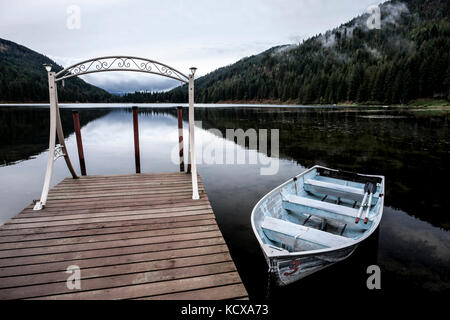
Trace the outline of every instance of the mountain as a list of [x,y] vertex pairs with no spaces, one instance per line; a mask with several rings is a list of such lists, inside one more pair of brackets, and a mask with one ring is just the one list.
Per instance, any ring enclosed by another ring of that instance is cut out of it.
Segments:
[[[52,64],[52,70],[60,72],[63,68],[47,57],[23,46],[7,40],[0,39],[0,102],[48,102],[48,85],[47,74],[42,64]],[[65,87],[58,86],[58,96],[60,102],[105,102],[112,98],[111,94],[102,89],[89,84],[78,78],[75,77],[65,81]]]
[[[442,0],[406,0],[385,2],[380,6],[381,16],[381,29],[369,29],[367,25],[369,14],[362,15],[334,29],[306,40],[299,44],[274,47],[260,54],[245,58],[231,65],[219,69],[196,80],[196,102],[211,103],[225,101],[259,101],[288,102],[305,104],[316,103],[326,104],[348,102],[383,104],[405,103],[420,98],[450,99],[450,66],[449,62],[450,40],[450,1]],[[187,88],[178,87],[170,91],[162,93],[135,93],[122,97],[123,101],[150,102],[187,102]]]
[[[328,104],[345,102],[375,104],[396,104],[426,98],[450,100],[450,65],[449,61],[450,43],[450,0],[391,0],[380,5],[381,29],[369,29],[367,25],[369,14],[362,15],[334,29],[306,40],[301,43],[275,47],[256,55],[244,58],[233,64],[216,70],[195,80],[195,100],[200,103],[233,102],[284,102],[306,104]],[[0,39],[0,102],[48,102],[47,76],[42,64],[51,62],[54,70],[59,71],[63,68],[43,55],[10,41]],[[141,92],[117,96],[89,84],[78,78],[72,78],[66,81],[65,87],[59,86],[59,98],[61,102],[160,102],[183,103],[187,101],[187,87],[183,86],[166,92],[147,93]]]

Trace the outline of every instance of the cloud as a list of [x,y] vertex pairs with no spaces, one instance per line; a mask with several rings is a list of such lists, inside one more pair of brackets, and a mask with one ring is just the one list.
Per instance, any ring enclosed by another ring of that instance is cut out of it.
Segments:
[[368,44],[364,44],[365,49],[374,57],[377,59],[379,59],[383,56],[382,55],[376,48],[372,48],[368,46],[366,45]]
[[327,48],[334,47],[336,43],[336,37],[334,32],[326,32],[325,35],[320,36],[319,39],[323,46]]
[[298,44],[292,44],[288,45],[285,45],[281,46],[274,50],[275,51],[271,54],[275,56],[277,55],[281,55],[289,52],[297,48],[298,48]]
[[397,24],[398,20],[400,19],[401,15],[405,13],[409,13],[408,7],[407,7],[405,3],[399,2],[401,3],[394,3],[396,4],[389,3],[382,6],[382,13],[383,15],[381,23],[384,24],[390,23],[391,24]]
[[[359,0],[356,5],[354,0],[282,0],[278,1],[264,0],[238,0],[220,1],[200,0],[196,1],[184,0],[136,0],[132,1],[118,0],[62,0],[58,1],[44,0],[36,1],[17,0],[13,1],[0,1],[0,37],[16,42],[51,57],[64,66],[93,57],[119,54],[145,57],[163,62],[185,73],[192,66],[198,67],[198,76],[206,74],[220,67],[233,63],[244,57],[259,53],[272,47],[291,43],[295,43],[325,31],[350,19],[364,10],[374,0]],[[71,5],[80,6],[80,29],[67,29],[67,8]],[[135,73],[129,73],[121,76],[123,87],[133,82]],[[155,77],[155,86],[146,81],[145,87],[161,88]],[[116,89],[110,81],[102,80],[107,85]],[[117,79],[107,73],[100,77]],[[96,81],[94,76],[87,81]]]
[[[347,38],[352,38],[354,29],[359,28],[364,31],[368,31],[367,22],[369,16],[364,10],[364,13],[355,18],[351,24],[342,25],[339,27],[335,28],[331,31],[328,31],[324,34],[320,34],[316,39],[326,48],[334,48],[336,44],[336,33],[338,32],[343,35],[345,34]],[[380,5],[381,17],[381,28],[385,27],[390,24],[396,25],[403,14],[409,14],[409,11],[405,3],[400,2],[395,4],[389,3]],[[404,50],[413,50],[413,43],[406,39],[400,38],[397,36],[392,36],[388,41],[393,46],[404,48]],[[364,47],[371,55],[378,59],[383,55],[376,49],[372,48],[365,44]],[[336,52],[337,57],[342,55]]]

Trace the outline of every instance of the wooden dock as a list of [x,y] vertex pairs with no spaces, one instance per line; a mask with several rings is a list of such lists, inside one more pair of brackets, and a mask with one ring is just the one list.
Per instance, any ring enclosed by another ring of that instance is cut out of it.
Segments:
[[[34,212],[32,204],[0,227],[0,299],[214,299],[247,299],[247,294],[218,226],[202,182],[199,180],[200,200],[191,200],[192,188],[190,175],[183,173],[165,173],[100,176],[84,176],[77,179],[67,178],[50,190],[46,209]],[[67,272],[68,266],[78,266],[80,270],[80,289],[68,289],[67,281],[71,274]]]

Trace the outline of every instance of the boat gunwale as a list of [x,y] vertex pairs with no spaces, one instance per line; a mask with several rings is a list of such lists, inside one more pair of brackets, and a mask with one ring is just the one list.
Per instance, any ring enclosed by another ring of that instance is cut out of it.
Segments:
[[[380,198],[381,203],[377,217],[373,222],[371,227],[364,233],[364,235],[353,243],[345,245],[306,251],[287,252],[287,251],[280,254],[269,254],[263,246],[268,244],[263,243],[261,237],[260,237],[255,225],[254,215],[256,210],[265,199],[286,185],[293,182],[291,178],[269,192],[260,199],[253,208],[251,215],[251,222],[253,231],[265,256],[270,259],[279,257],[280,258],[287,258],[292,259],[298,257],[302,257],[327,253],[336,251],[356,246],[370,236],[378,227],[381,221],[384,209],[384,204],[385,176],[375,175],[360,174],[360,175],[370,177],[377,177],[382,179],[380,194],[384,194]],[[295,176],[296,179],[315,169],[320,168],[336,171],[337,170],[318,165],[316,165]]]

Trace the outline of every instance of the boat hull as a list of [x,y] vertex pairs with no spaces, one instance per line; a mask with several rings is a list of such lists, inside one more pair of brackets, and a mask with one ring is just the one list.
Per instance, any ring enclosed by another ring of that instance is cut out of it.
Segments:
[[346,248],[322,254],[291,257],[266,257],[266,260],[269,266],[269,271],[274,279],[278,286],[285,286],[297,281],[347,258],[352,254],[358,245],[358,244]]
[[[319,166],[314,166],[269,192],[256,204],[252,212],[251,219],[253,230],[266,259],[271,275],[279,286],[285,286],[332,265],[349,257],[362,241],[368,238],[378,227],[382,217],[384,201],[384,176],[358,175],[358,180],[362,177],[369,180],[378,179],[377,200],[372,203],[371,214],[367,224],[363,223],[358,224],[353,218],[352,222],[345,221],[345,225],[339,234],[351,238],[353,231],[360,232],[351,243],[347,244],[338,241],[329,247],[317,246],[304,247],[301,251],[294,250],[298,242],[297,237],[302,237],[303,232],[295,233],[290,236],[294,244],[289,245],[289,241],[281,239],[289,247],[277,246],[266,237],[272,236],[262,230],[267,217],[273,220],[283,220],[288,222],[298,216],[287,212],[290,208],[283,205],[283,193],[290,192],[296,194],[301,191],[301,182],[305,181],[306,177],[310,178],[319,170],[329,170],[332,174],[339,171]],[[314,213],[310,211],[311,215],[305,220],[298,220],[298,224],[307,226],[306,221],[312,222]],[[359,227],[361,231],[355,231],[355,226]],[[329,220],[324,220],[329,224]]]

